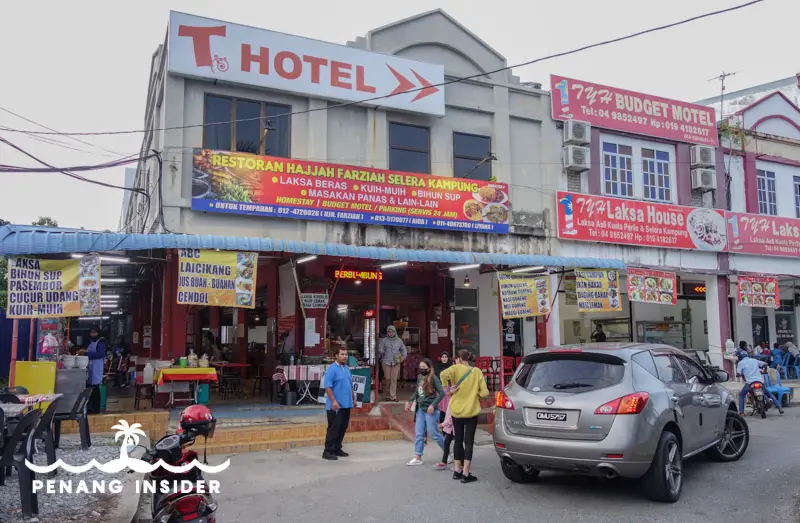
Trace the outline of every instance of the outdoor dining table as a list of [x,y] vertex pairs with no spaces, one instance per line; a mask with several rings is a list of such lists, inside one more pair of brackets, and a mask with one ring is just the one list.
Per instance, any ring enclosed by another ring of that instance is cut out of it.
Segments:
[[24,404],[29,405],[36,405],[44,403],[50,403],[63,396],[63,393],[47,393],[43,394],[18,394],[17,396]]
[[26,410],[32,406],[28,404],[0,403],[0,410],[2,410],[6,418],[6,419],[19,417]]
[[[155,382],[158,386],[162,386],[167,382],[176,382],[185,381],[194,382],[194,402],[197,403],[198,384],[202,381],[218,382],[218,378],[215,370],[207,367],[185,367],[175,368],[171,367],[169,368],[156,369]],[[171,406],[175,404],[174,389],[171,388],[169,400],[166,406]]]
[[303,400],[308,399],[316,403],[316,399],[313,395],[310,390],[312,382],[320,381],[324,372],[325,366],[321,365],[290,365],[286,366],[277,366],[273,379],[280,382],[282,386],[288,381],[296,381],[300,396],[295,405],[299,405]]

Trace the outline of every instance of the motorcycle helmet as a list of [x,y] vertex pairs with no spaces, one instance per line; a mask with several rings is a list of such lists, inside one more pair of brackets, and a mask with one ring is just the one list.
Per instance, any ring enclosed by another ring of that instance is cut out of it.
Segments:
[[745,358],[749,356],[747,352],[742,350],[741,350],[737,352],[737,353],[738,360],[740,361]]
[[186,407],[181,413],[179,420],[179,424],[182,431],[204,436],[207,438],[213,437],[216,424],[216,420],[208,407],[199,404]]

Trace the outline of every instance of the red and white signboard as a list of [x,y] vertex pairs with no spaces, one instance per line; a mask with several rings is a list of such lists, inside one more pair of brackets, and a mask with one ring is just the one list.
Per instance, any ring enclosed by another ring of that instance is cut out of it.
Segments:
[[725,218],[722,210],[689,207],[558,191],[557,196],[557,234],[559,239],[666,248],[700,250],[720,252],[725,251],[727,243]]
[[563,121],[572,119],[588,122],[596,127],[691,143],[713,146],[718,146],[718,138],[714,110],[710,108],[698,105],[559,76],[551,75],[551,90],[552,118]]
[[168,70],[173,74],[274,89],[327,99],[357,102],[383,96],[392,96],[362,103],[407,111],[441,116],[445,114],[444,88],[435,86],[444,82],[444,67],[301,37],[171,11],[168,48]]
[[800,219],[788,218],[750,214],[726,212],[727,226],[729,241],[729,252],[736,253],[793,257],[800,256]]

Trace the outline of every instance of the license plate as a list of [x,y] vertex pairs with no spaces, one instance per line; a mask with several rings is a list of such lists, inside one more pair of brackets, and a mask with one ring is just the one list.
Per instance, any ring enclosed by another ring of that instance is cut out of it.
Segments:
[[757,397],[759,397],[763,396],[763,391],[760,389],[756,389],[754,393]]
[[561,422],[566,421],[567,417],[567,413],[545,412],[536,412],[536,420],[551,421],[556,421]]

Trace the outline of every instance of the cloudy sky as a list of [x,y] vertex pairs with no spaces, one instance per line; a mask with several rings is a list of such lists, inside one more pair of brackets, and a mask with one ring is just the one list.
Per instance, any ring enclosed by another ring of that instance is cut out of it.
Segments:
[[[381,2],[358,0],[283,2],[246,0],[141,0],[133,3],[103,0],[46,1],[42,2],[4,2],[0,19],[0,46],[3,58],[0,81],[0,126],[28,130],[43,130],[1,109],[9,110],[35,122],[63,132],[141,129],[151,55],[164,38],[170,9],[340,43],[365,35],[370,29],[440,6],[508,59],[513,64],[745,2],[741,0],[673,0],[666,2],[631,0],[572,0],[565,2],[534,0],[460,0]],[[719,82],[707,81],[724,70],[739,73],[728,79],[729,90],[737,90],[794,75],[800,68],[793,54],[800,3],[795,0],[768,0],[752,7],[655,34],[515,70],[524,81],[548,82],[548,75],[552,73],[692,102],[719,93]],[[56,174],[0,174],[0,218],[17,223],[29,223],[42,214],[55,218],[61,226],[117,230],[123,191],[98,187]],[[141,135],[83,137],[81,143],[65,136],[38,139],[0,129],[0,135],[52,164],[62,166],[98,164],[139,150]],[[35,163],[0,143],[0,164],[31,166]],[[91,178],[118,185],[123,183],[123,167],[87,174]]]

